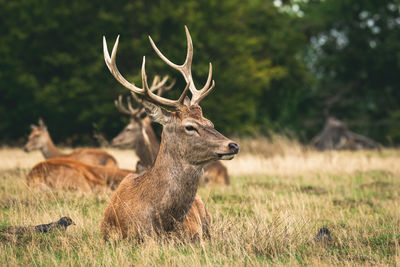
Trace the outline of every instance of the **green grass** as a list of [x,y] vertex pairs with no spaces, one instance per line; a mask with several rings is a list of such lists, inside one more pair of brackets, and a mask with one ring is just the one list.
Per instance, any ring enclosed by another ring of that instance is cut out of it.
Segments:
[[[400,265],[400,173],[390,167],[385,169],[359,170],[343,173],[338,167],[337,171],[281,174],[238,175],[231,177],[231,186],[200,188],[199,193],[213,218],[211,233],[212,238],[199,243],[183,242],[176,239],[148,240],[139,245],[126,240],[111,243],[103,241],[100,232],[100,223],[111,192],[96,192],[85,194],[77,192],[52,191],[48,192],[33,191],[25,185],[24,174],[29,170],[16,168],[0,171],[0,227],[11,225],[31,225],[45,223],[56,220],[63,216],[70,216],[77,225],[69,227],[67,231],[21,238],[16,241],[0,241],[0,266],[28,265],[41,266],[66,265],[85,265],[120,266],[135,265],[158,266],[188,266],[211,265],[244,266],[279,265],[360,265]],[[331,231],[333,242],[315,243],[313,238],[321,227],[326,227]],[[384,153],[367,152],[370,160],[399,157],[399,152],[390,157]],[[353,157],[346,151],[345,157]]]

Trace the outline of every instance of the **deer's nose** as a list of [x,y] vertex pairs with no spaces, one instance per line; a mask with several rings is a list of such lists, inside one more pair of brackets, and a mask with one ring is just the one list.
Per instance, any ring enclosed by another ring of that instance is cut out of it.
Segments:
[[239,151],[239,145],[236,143],[229,143],[229,146],[228,144],[230,151],[231,149],[232,153],[237,154]]

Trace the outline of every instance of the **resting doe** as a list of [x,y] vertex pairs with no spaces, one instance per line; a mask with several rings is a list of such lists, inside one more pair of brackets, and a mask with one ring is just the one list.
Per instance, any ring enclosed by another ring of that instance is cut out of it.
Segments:
[[111,155],[105,151],[98,149],[82,149],[76,150],[71,153],[67,154],[62,152],[57,149],[52,140],[49,133],[47,128],[42,119],[39,119],[39,126],[31,125],[32,132],[29,137],[29,139],[24,148],[25,152],[36,150],[41,150],[42,154],[46,159],[55,158],[67,158],[76,160],[90,164],[110,167],[117,168],[117,162],[115,158]]

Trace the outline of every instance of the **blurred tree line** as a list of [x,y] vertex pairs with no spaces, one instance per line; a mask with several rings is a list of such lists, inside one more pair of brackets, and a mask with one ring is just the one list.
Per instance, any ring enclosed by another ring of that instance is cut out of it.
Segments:
[[93,124],[110,139],[128,122],[114,107],[113,101],[120,94],[128,95],[128,90],[119,85],[108,71],[103,60],[102,35],[106,36],[110,50],[118,33],[121,35],[117,61],[121,74],[140,85],[140,69],[142,58],[146,54],[147,73],[150,80],[156,74],[169,76],[177,79],[176,89],[169,93],[167,97],[176,98],[185,85],[181,76],[159,59],[150,46],[147,35],[151,35],[162,52],[174,62],[183,63],[186,53],[186,42],[183,25],[188,25],[194,44],[193,72],[197,86],[201,87],[207,78],[208,62],[212,62],[216,89],[202,103],[205,116],[212,120],[218,129],[227,134],[253,135],[277,132],[296,136],[305,142],[319,131],[328,115],[345,121],[352,129],[386,143],[400,143],[400,5],[394,0],[264,1],[260,0],[242,1],[237,0],[221,1],[212,0],[160,1],[135,0],[131,1],[71,1],[28,0],[10,1],[0,0],[0,142],[4,144],[22,144],[29,132],[29,124],[36,123],[40,116],[44,119],[55,142],[71,144],[93,144]]

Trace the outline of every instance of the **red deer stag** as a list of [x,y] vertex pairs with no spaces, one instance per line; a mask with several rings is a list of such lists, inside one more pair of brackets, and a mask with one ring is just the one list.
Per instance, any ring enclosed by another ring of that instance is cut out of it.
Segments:
[[31,125],[32,131],[30,135],[27,143],[23,150],[27,152],[35,150],[41,150],[42,154],[46,159],[55,158],[67,158],[72,159],[86,163],[96,165],[118,168],[116,159],[111,155],[103,150],[97,149],[82,149],[76,150],[71,153],[67,154],[62,152],[57,149],[52,140],[45,124],[42,119],[39,119],[39,126]]
[[[151,119],[163,126],[160,148],[153,166],[147,171],[137,177],[129,175],[123,180],[112,196],[110,202],[105,211],[101,227],[103,235],[106,239],[112,231],[118,233],[125,237],[130,236],[141,239],[142,237],[160,233],[174,231],[180,227],[193,204],[202,174],[204,164],[221,159],[227,160],[233,158],[239,152],[239,145],[230,140],[214,129],[212,122],[203,117],[199,102],[211,92],[215,85],[214,80],[211,84],[212,69],[211,62],[207,82],[201,90],[196,89],[192,78],[191,69],[193,54],[193,44],[188,30],[185,26],[188,47],[186,59],[184,65],[177,65],[168,60],[157,48],[150,37],[150,41],[155,51],[167,64],[181,73],[185,79],[187,85],[178,100],[171,100],[157,95],[149,90],[145,68],[145,59],[144,57],[141,71],[142,77],[142,88],[128,82],[120,73],[116,65],[116,54],[119,40],[118,36],[110,57],[104,36],[103,41],[105,62],[110,71],[117,80],[134,93],[144,96],[142,103]],[[207,230],[207,216],[204,217],[202,226]],[[190,100],[186,95],[189,89],[192,95]],[[202,229],[198,229],[197,235],[201,238]],[[162,108],[163,105],[173,109],[173,111]]]
[[[136,170],[139,174],[153,165],[159,149],[159,142],[151,125],[151,121],[148,116],[143,116],[144,111],[139,101],[139,107],[133,110],[129,97],[127,100],[127,104],[128,108],[125,108],[122,103],[122,98],[120,95],[117,101],[116,99],[115,104],[117,108],[121,113],[130,116],[130,123],[112,140],[112,146],[117,147],[132,147],[136,152],[140,160],[136,165]],[[227,169],[220,161],[214,161],[204,165],[204,174],[200,180],[200,184],[216,184],[229,185],[230,181]],[[161,95],[160,91],[157,95]]]

